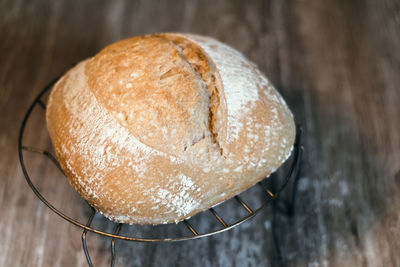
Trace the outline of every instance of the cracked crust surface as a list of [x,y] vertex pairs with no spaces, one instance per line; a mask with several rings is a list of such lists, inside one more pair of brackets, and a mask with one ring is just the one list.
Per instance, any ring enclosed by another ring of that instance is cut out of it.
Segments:
[[247,189],[277,169],[289,156],[293,145],[295,132],[293,118],[283,99],[256,67],[235,50],[211,38],[187,34],[156,34],[127,39],[108,46],[94,57],[80,63],[60,79],[52,90],[47,107],[47,124],[57,157],[71,184],[91,205],[110,219],[124,223],[155,224],[177,222],[219,203]]

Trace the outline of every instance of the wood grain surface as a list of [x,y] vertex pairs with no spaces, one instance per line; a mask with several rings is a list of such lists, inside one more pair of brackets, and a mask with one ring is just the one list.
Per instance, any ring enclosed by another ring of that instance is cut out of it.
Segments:
[[[45,85],[76,62],[94,54],[107,44],[131,36],[149,33],[171,31],[190,32],[212,36],[235,47],[256,63],[284,96],[295,115],[297,122],[303,125],[305,150],[295,206],[296,212],[293,217],[280,212],[275,202],[252,220],[232,230],[212,237],[177,243],[141,243],[117,241],[117,266],[400,266],[400,2],[395,0],[337,1],[199,1],[124,1],[45,1],[0,0],[0,11],[0,266],[87,266],[81,243],[81,229],[67,222],[49,210],[34,194],[25,181],[18,161],[17,140],[20,125],[29,105]],[[55,206],[83,221],[87,218],[89,210],[52,165],[43,157],[31,156],[27,163],[38,186]],[[37,108],[32,116],[24,143],[51,149],[43,119],[43,111]],[[88,234],[88,245],[95,266],[108,266],[110,262],[110,240],[94,234]],[[94,223],[107,225],[107,221],[97,215]],[[289,200],[290,187],[278,201]]]

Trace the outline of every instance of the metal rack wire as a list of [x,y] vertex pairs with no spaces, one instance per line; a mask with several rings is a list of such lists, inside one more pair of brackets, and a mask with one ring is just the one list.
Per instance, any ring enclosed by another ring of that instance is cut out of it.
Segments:
[[48,158],[63,174],[63,172],[57,160],[49,151],[34,147],[24,146],[23,143],[25,127],[35,107],[39,107],[45,111],[46,105],[42,98],[52,87],[59,78],[58,77],[44,88],[39,94],[29,108],[25,116],[20,129],[18,141],[18,150],[21,167],[27,182],[30,187],[36,195],[45,205],[62,218],[83,229],[82,238],[83,249],[89,266],[93,266],[87,247],[87,232],[92,232],[111,239],[111,266],[115,265],[115,240],[118,239],[129,241],[146,242],[169,242],[189,240],[209,236],[229,230],[250,219],[260,212],[266,206],[273,200],[277,198],[279,194],[286,186],[292,176],[295,176],[291,199],[292,203],[288,209],[288,213],[294,213],[294,205],[297,183],[300,176],[300,164],[303,152],[303,148],[300,143],[301,132],[301,127],[297,126],[296,140],[290,166],[284,179],[280,186],[275,191],[268,188],[261,182],[257,183],[264,191],[266,198],[265,202],[257,208],[253,209],[239,196],[235,196],[234,198],[246,212],[246,215],[232,223],[228,224],[214,208],[211,208],[207,211],[220,223],[220,227],[200,234],[187,219],[175,226],[178,227],[184,225],[189,231],[191,235],[185,235],[178,237],[148,237],[137,237],[119,234],[122,227],[132,227],[119,223],[115,223],[114,233],[110,233],[100,229],[92,227],[92,221],[96,214],[96,210],[90,206],[91,212],[86,224],[77,221],[68,216],[53,206],[40,192],[35,186],[32,181],[25,165],[23,151],[39,154]]

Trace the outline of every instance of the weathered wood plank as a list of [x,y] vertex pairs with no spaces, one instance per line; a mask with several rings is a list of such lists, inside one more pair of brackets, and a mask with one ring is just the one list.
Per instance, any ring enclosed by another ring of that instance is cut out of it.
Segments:
[[[132,243],[117,241],[117,266],[355,266],[400,266],[400,130],[400,51],[400,4],[395,0],[373,1],[178,1],[50,1],[46,0],[30,1],[15,0],[0,2],[0,144],[0,266],[87,266],[81,246],[80,230],[55,215],[36,198],[25,182],[17,158],[16,141],[20,124],[28,106],[44,85],[75,62],[92,55],[107,44],[129,36],[154,32],[171,31],[192,32],[212,36],[235,47],[258,64],[284,96],[305,130],[303,170],[299,184],[295,217],[290,217],[278,211],[276,202],[252,221],[225,233],[204,239],[179,243],[155,244]],[[29,161],[30,166],[36,167],[35,175],[49,181],[45,184],[37,180],[53,203],[82,220],[88,215],[88,210],[65,181],[60,179],[56,169],[43,159],[36,157]],[[110,262],[110,240],[88,233],[88,245],[95,266],[107,266]],[[26,141],[51,149],[44,126],[40,122],[41,114],[38,110],[29,129],[33,132]],[[290,199],[289,187],[280,201]],[[105,223],[100,217],[94,223]]]

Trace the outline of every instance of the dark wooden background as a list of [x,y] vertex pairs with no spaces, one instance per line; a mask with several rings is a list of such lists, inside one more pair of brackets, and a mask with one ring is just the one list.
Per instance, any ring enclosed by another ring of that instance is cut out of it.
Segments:
[[[38,200],[25,181],[17,159],[17,135],[23,117],[33,99],[47,83],[74,63],[92,55],[108,44],[126,37],[155,32],[174,31],[191,32],[212,36],[235,47],[256,63],[284,96],[305,131],[303,169],[299,184],[295,217],[290,217],[270,207],[251,221],[223,234],[199,240],[176,243],[148,244],[117,241],[117,266],[400,266],[400,2],[395,0],[339,1],[202,1],[198,0],[184,1],[49,1],[0,0],[0,262],[0,266],[87,266],[81,246],[81,230],[55,215]],[[62,180],[51,179],[56,173],[44,159],[38,157],[29,161],[39,179],[35,180],[55,205],[71,213],[77,210],[84,219],[88,211],[81,207],[81,201]],[[95,266],[106,266],[110,263],[109,240],[89,233],[89,247]],[[44,125],[39,121],[44,112],[36,111],[26,142],[50,149]]]

